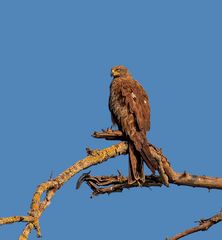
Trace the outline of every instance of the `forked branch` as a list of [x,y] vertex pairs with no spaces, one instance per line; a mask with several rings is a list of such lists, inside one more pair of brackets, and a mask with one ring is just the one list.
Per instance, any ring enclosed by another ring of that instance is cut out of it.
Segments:
[[[86,169],[89,167],[103,162],[118,155],[127,153],[128,146],[126,142],[121,142],[117,144],[102,150],[91,150],[87,149],[88,155],[85,159],[80,160],[64,171],[59,175],[55,178],[41,184],[37,188],[33,196],[31,203],[30,210],[27,216],[20,216],[4,217],[0,218],[0,225],[9,224],[17,222],[25,222],[27,223],[18,240],[27,240],[29,235],[34,228],[37,232],[37,236],[40,237],[41,235],[39,220],[42,214],[49,205],[57,190],[61,187],[75,175],[82,170]],[[41,198],[44,193],[47,194],[41,202]]]
[[[37,232],[37,236],[41,236],[40,224],[39,221],[42,214],[49,205],[56,192],[68,181],[79,172],[92,166],[103,162],[120,154],[127,154],[128,150],[128,146],[127,142],[121,142],[110,147],[100,150],[95,150],[87,149],[88,156],[72,165],[55,178],[41,184],[37,188],[33,196],[31,203],[30,210],[27,216],[16,216],[0,218],[0,225],[9,224],[17,222],[25,222],[27,223],[18,240],[27,240],[29,235],[34,228]],[[123,191],[124,188],[141,187],[151,187],[173,184],[214,189],[222,189],[222,179],[220,178],[201,176],[192,175],[185,172],[183,173],[176,173],[171,167],[166,157],[163,155],[161,150],[150,144],[150,149],[153,159],[158,163],[159,169],[158,167],[159,176],[146,176],[146,180],[144,184],[140,185],[136,183],[132,185],[128,184],[127,178],[121,175],[109,177],[110,176],[93,177],[88,174],[83,175],[78,182],[78,188],[82,182],[86,181],[93,191],[93,195]],[[188,230],[175,236],[170,240],[175,240],[197,231],[205,230],[222,220],[222,216],[221,212],[209,219],[201,220],[199,226]],[[124,140],[123,134],[119,131],[107,130],[109,131],[95,132],[92,136],[99,138],[104,138],[108,140],[113,140],[115,139]],[[42,201],[41,199],[44,193],[46,193]]]

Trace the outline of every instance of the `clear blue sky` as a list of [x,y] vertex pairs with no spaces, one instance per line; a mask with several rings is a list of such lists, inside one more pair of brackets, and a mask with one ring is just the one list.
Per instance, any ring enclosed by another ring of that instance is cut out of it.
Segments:
[[[221,146],[222,126],[221,92],[222,88],[222,33],[221,29],[222,17],[221,11],[222,5],[221,1],[125,1],[98,1],[52,1],[0,1],[0,109],[1,113],[0,122],[0,177],[1,187],[0,216],[25,215],[28,210],[32,195],[37,185],[47,180],[53,171],[53,177],[78,160],[85,157],[85,147],[102,148],[112,143],[101,140],[97,140],[90,137],[93,131],[111,126],[111,122],[107,104],[109,92],[110,76],[110,68],[115,65],[122,64],[127,66],[135,78],[141,82],[149,94],[151,107],[151,130],[147,137],[153,144],[162,148],[175,170],[181,172],[185,170],[193,174],[222,176]],[[212,190],[209,194],[207,190],[173,186],[169,188],[136,189],[90,199],[90,191],[85,184],[79,191],[74,190],[78,174],[59,191],[41,218],[41,224],[43,239],[51,240],[58,239],[130,239],[163,239],[194,225],[194,221],[216,214],[221,208],[221,191]],[[92,168],[92,174],[101,175],[116,174],[117,168],[126,176],[128,167],[127,155]],[[16,240],[23,229],[23,223],[0,227],[0,239]],[[185,239],[218,239],[221,234],[221,223],[206,232],[198,233]],[[29,239],[37,239],[34,231]]]

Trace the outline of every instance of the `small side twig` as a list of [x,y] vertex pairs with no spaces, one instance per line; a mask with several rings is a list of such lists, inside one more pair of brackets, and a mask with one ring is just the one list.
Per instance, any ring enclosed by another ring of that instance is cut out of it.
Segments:
[[99,138],[109,140],[125,140],[125,138],[122,132],[118,130],[113,130],[109,129],[107,130],[102,130],[102,132],[99,132],[95,131],[92,135],[92,137],[97,138]]
[[168,239],[171,240],[177,240],[182,238],[188,235],[195,233],[196,232],[209,230],[208,229],[211,227],[221,221],[222,221],[222,211],[219,212],[219,213],[215,215],[210,218],[206,219],[202,219],[198,221],[199,223],[199,225],[186,230]]

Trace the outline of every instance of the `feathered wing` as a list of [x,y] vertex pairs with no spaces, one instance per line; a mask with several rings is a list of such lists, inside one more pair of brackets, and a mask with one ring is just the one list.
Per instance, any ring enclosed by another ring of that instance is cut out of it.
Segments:
[[145,91],[141,85],[135,80],[133,80],[130,76],[126,79],[113,80],[117,81],[111,85],[110,109],[115,120],[121,131],[125,133],[129,140],[129,183],[132,183],[138,180],[144,182],[145,179],[143,169],[143,160],[144,160],[153,173],[155,170],[155,166],[151,160],[151,155],[149,150],[149,146],[148,142],[146,138],[146,133],[150,128],[150,110],[148,97]]

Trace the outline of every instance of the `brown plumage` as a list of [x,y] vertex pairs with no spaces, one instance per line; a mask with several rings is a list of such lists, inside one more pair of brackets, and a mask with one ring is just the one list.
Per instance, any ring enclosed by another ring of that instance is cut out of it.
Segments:
[[126,136],[128,140],[129,146],[129,176],[128,181],[130,184],[136,181],[141,182],[145,182],[145,177],[143,169],[143,160],[153,173],[154,173],[156,169],[156,164],[152,160],[149,148],[149,144],[146,137],[146,133],[150,128],[150,109],[148,97],[145,91],[138,81],[133,79],[129,72],[127,68],[123,66],[117,66],[112,69],[111,74],[113,78],[110,86],[109,109],[110,109],[113,123],[118,125],[119,130],[121,130]]

